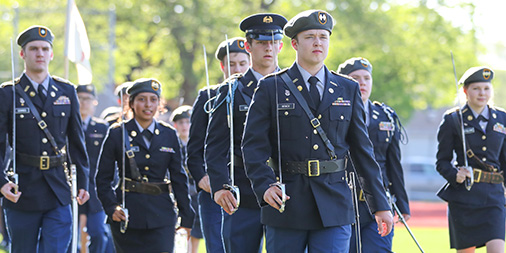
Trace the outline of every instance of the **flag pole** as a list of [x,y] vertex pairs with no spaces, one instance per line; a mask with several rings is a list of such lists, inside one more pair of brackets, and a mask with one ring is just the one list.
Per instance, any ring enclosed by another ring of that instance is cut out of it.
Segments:
[[65,33],[65,37],[64,56],[64,78],[68,80],[69,74],[69,64],[68,55],[69,39],[70,21],[71,17],[70,16],[73,0],[67,0],[67,10],[66,14]]

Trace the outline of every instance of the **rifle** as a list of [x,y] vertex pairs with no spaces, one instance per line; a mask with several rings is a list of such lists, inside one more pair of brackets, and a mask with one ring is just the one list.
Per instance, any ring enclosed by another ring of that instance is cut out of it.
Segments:
[[474,180],[473,169],[468,165],[467,152],[466,153],[467,148],[466,145],[464,129],[463,114],[461,109],[460,108],[460,99],[458,95],[458,81],[457,77],[455,64],[453,54],[451,50],[451,56],[453,67],[456,86],[457,96],[457,103],[459,106],[456,110],[457,115],[460,114],[460,128],[463,151],[464,167],[464,168],[468,170],[469,171],[471,176],[466,178],[464,183],[465,187],[469,192],[474,182]]
[[[231,191],[237,201],[237,205],[233,211],[233,212],[237,211],[240,204],[240,192],[238,186],[235,185],[234,174],[234,169],[235,165],[234,158],[234,132],[233,103],[234,93],[232,85],[232,81],[228,81],[228,91],[229,93],[226,99],[228,100],[227,108],[228,114],[227,112],[228,123],[230,131],[230,176],[231,184],[224,184],[223,187],[228,190]],[[229,46],[226,42],[227,62],[228,72],[230,75],[230,61]],[[229,36],[225,35],[227,42]]]

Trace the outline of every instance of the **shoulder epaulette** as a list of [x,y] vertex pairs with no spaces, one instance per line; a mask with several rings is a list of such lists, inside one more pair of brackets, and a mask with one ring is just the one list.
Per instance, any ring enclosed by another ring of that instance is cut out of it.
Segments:
[[109,123],[103,119],[95,117],[91,117],[93,118],[91,119],[97,123],[103,124],[107,125]]
[[162,120],[158,121],[157,122],[164,127],[169,128],[175,130],[175,128],[170,124],[164,121],[160,121]]
[[[1,84],[0,85],[1,89],[2,88],[6,86],[11,86],[12,84],[12,80],[8,81],[7,81]],[[20,78],[16,78],[15,80],[14,78],[14,83],[17,84],[20,82]]]
[[121,126],[121,123],[120,122],[116,122],[112,124],[110,128],[113,129],[117,128]]
[[338,76],[348,79],[354,82],[358,82],[356,80],[351,77],[350,76],[338,73],[333,70],[330,70],[331,73]]
[[374,101],[373,104],[376,105],[380,106],[385,109],[389,111],[391,113],[395,113],[395,110],[394,112],[393,108],[390,107],[384,103],[378,101]]
[[221,85],[217,84],[213,84],[214,85],[210,85],[208,88],[207,86],[200,89],[199,92],[203,91],[207,91],[208,89],[213,90],[215,90]]
[[52,75],[54,76],[51,76],[53,79],[62,83],[63,83],[74,86],[69,80],[56,76]]
[[506,110],[504,108],[495,106],[490,106],[492,110],[493,109],[504,113],[506,113]]
[[277,72],[271,73],[266,75],[261,79],[264,79],[270,77],[279,75],[284,73],[288,71],[289,69],[290,68],[285,68]]
[[453,113],[457,111],[458,108],[459,110],[459,107],[454,107],[449,109],[444,113],[445,115]]

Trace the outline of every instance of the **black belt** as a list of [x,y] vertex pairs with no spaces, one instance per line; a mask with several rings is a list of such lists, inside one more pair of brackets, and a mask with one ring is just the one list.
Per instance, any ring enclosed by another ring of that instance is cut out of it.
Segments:
[[161,183],[154,183],[142,182],[134,181],[128,178],[125,178],[125,187],[126,185],[125,191],[128,192],[134,192],[152,195],[158,195],[164,192],[170,192],[169,185],[171,184],[165,182]]
[[474,183],[486,183],[499,184],[504,182],[504,178],[502,174],[502,172],[487,172],[483,171],[480,169],[473,168]]
[[37,167],[41,170],[47,170],[50,168],[55,167],[62,166],[65,161],[66,163],[66,158],[67,157],[58,155],[56,156],[36,156],[25,154],[18,152],[16,155],[16,161],[19,162],[24,165],[30,166]]
[[345,159],[339,159],[337,160],[323,160],[325,161],[317,160],[310,160],[302,162],[287,162],[283,163],[282,172],[286,173],[295,174],[302,174],[310,177],[317,176],[321,174],[333,173],[338,172],[345,170]]

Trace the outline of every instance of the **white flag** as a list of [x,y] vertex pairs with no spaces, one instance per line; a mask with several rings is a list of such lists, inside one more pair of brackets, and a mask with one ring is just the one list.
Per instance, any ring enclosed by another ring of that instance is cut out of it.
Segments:
[[71,1],[72,7],[71,5],[69,16],[69,22],[67,54],[69,60],[75,63],[76,65],[78,77],[78,84],[92,84],[92,73],[91,66],[89,61],[90,57],[90,46],[85,26],[80,14],[74,1]]

